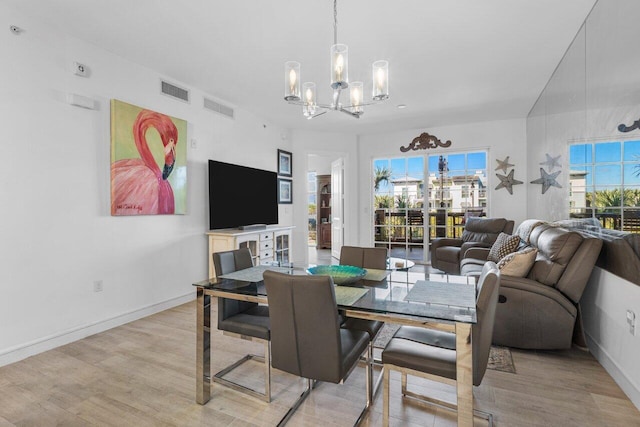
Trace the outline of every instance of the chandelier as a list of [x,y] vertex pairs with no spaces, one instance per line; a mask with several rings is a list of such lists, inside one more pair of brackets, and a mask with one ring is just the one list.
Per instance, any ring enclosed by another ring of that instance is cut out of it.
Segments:
[[[388,88],[388,61],[384,60],[375,61],[372,65],[372,76],[373,88],[371,101],[364,102],[363,83],[358,81],[349,82],[348,75],[348,46],[337,43],[337,0],[334,0],[334,43],[330,48],[331,62],[331,88],[333,88],[332,104],[318,104],[316,98],[316,84],[312,82],[306,82],[302,84],[302,93],[300,89],[300,63],[295,61],[289,61],[285,63],[285,94],[284,99],[291,104],[302,106],[303,114],[308,120],[321,115],[331,110],[343,112],[355,118],[359,118],[364,112],[364,106],[373,104],[388,99],[389,95]],[[350,88],[350,103],[344,106],[340,101],[341,90]]]

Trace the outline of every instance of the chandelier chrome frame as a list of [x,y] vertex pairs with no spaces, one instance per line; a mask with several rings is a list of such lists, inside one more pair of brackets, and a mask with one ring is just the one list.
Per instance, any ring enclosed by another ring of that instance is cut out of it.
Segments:
[[[316,100],[316,84],[312,82],[306,82],[302,84],[302,93],[300,89],[300,63],[295,61],[289,61],[285,63],[285,94],[284,99],[290,104],[302,106],[304,116],[310,119],[322,115],[331,110],[343,112],[355,118],[359,118],[364,112],[364,106],[381,102],[389,98],[388,60],[377,60],[372,65],[372,100],[364,103],[363,90],[363,82],[356,81],[349,83],[348,76],[348,46],[337,43],[337,0],[334,0],[334,43],[331,47],[331,87],[333,91],[332,104],[319,104]],[[350,87],[350,102],[347,106],[340,102],[341,91]]]

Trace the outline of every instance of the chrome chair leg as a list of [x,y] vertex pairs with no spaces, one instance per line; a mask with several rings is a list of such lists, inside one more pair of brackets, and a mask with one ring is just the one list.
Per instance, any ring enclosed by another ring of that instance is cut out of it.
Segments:
[[[437,407],[453,411],[457,411],[457,405],[453,403],[430,397],[419,394],[410,391],[406,391],[403,394],[405,397],[413,399],[423,404]],[[493,414],[475,409],[473,409],[473,414],[479,418],[484,419],[488,421],[488,427],[493,427]]]
[[353,426],[359,426],[364,419],[368,413],[370,408],[373,403],[374,390],[373,389],[373,374],[372,370],[373,350],[372,342],[370,342],[367,351],[367,359],[365,367],[365,376],[366,402],[365,406],[359,415]]
[[[373,402],[378,393],[383,380],[382,373],[382,366],[381,359],[375,359],[374,354],[375,349],[374,345],[375,338],[370,341],[367,356],[371,362],[371,366],[370,381],[373,386],[371,392],[367,391],[370,401]],[[380,374],[374,383],[373,377],[374,371],[374,366],[377,366],[381,368]],[[361,360],[366,362],[365,357],[361,356]]]
[[[408,389],[407,382],[408,374],[423,378],[429,379],[433,376],[406,368],[396,368],[392,370],[398,370],[401,375],[401,388],[402,396],[416,401],[423,404],[445,409],[453,411],[457,411],[457,404],[413,392]],[[384,365],[383,369],[384,383],[383,418],[383,426],[388,427],[389,419],[389,377],[392,369],[390,365]],[[493,415],[490,413],[473,409],[474,416],[487,420],[489,427],[493,427]],[[455,385],[455,381],[447,381],[450,385]]]
[[371,405],[373,401],[374,391],[372,388],[373,378],[373,369],[372,371],[371,366],[373,359],[373,344],[370,340],[367,351],[366,370],[367,370],[366,375],[366,386],[367,402],[367,406]]
[[289,420],[304,401],[310,393],[313,386],[311,379],[307,379],[307,387],[294,403],[292,407],[290,407],[285,416],[281,419],[277,425],[279,427],[284,426]]
[[264,397],[266,402],[269,403],[271,400],[271,341],[265,341],[265,347],[264,351],[265,357],[264,363],[265,373],[265,395]]
[[[270,341],[260,340],[264,342],[264,351],[265,357],[251,354],[247,355],[213,375],[211,381],[221,384],[235,390],[265,401],[268,403],[271,401],[271,356]],[[249,360],[255,360],[264,364],[265,390],[264,394],[243,385],[224,378],[224,376]]]
[[[372,397],[372,367],[371,365],[372,355],[368,349],[367,356],[367,361],[365,367],[365,377],[366,399],[366,403],[354,424],[354,427],[360,425],[368,413],[373,402]],[[277,425],[279,427],[283,426],[287,423],[311,392],[311,391],[317,387],[318,381],[307,379],[307,387],[289,409],[283,418],[279,422]],[[382,379],[382,373],[380,377]]]
[[389,366],[383,365],[383,370],[382,374],[383,380],[383,423],[383,427],[389,427],[389,396],[390,392],[389,388],[390,384],[390,371]]

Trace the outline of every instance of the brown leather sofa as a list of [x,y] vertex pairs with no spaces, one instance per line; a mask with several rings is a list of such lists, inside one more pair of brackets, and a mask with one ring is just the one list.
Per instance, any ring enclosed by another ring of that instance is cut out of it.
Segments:
[[[576,320],[579,316],[579,308],[578,304],[602,247],[602,240],[598,238],[540,221],[528,220],[521,224],[516,232],[521,238],[521,244],[536,248],[538,252],[533,266],[525,277],[513,277],[502,273],[499,302],[497,308],[493,339],[493,344],[526,349],[570,349],[575,326],[582,326]],[[466,258],[461,261],[461,274],[468,275],[479,274],[487,258],[488,250],[476,248],[466,252]]]
[[461,238],[437,238],[432,241],[431,246],[431,266],[450,274],[460,274],[460,262],[465,256],[465,252],[472,247],[479,247],[490,248],[501,232],[512,234],[514,226],[514,221],[503,218],[491,218],[469,217],[466,221],[462,236]]
[[602,228],[601,223],[596,218],[575,218],[573,219],[563,220],[554,222],[554,224],[602,239],[603,245],[601,252],[596,265],[635,284],[640,285],[640,234],[631,232]]

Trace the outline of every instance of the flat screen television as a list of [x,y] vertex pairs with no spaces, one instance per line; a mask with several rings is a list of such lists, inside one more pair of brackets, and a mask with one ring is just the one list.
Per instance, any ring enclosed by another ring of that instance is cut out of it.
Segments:
[[247,226],[278,224],[277,177],[276,172],[259,169],[211,160],[208,161],[210,229],[239,228]]

